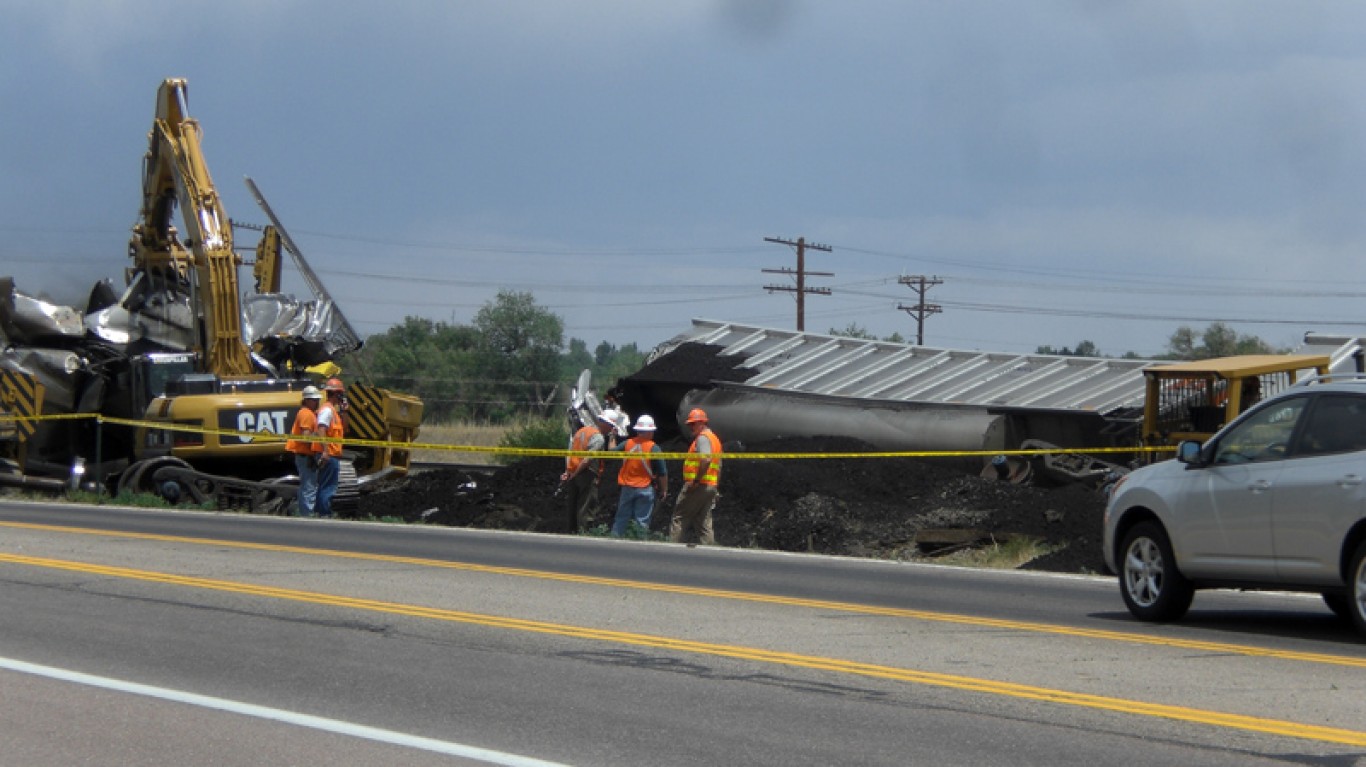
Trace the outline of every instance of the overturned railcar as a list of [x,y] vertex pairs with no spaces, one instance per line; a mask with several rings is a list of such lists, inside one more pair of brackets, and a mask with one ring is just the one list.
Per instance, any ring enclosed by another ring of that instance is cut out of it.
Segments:
[[1151,361],[965,351],[808,333],[707,320],[694,320],[691,328],[657,347],[642,370],[618,382],[619,395],[630,412],[651,412],[661,424],[661,439],[679,433],[683,416],[693,407],[706,409],[718,433],[727,441],[753,444],[783,437],[835,436],[855,438],[886,451],[970,451],[978,454],[960,458],[964,466],[990,464],[980,452],[1024,449],[1042,442],[1072,450],[1134,445],[1143,407],[1144,387],[1141,369]]
[[[1122,451],[1155,441],[1142,435],[1148,373],[1182,367],[1156,361],[957,350],[775,329],[718,321],[694,320],[691,328],[657,347],[642,370],[618,382],[617,395],[630,413],[649,412],[661,424],[660,439],[679,435],[684,414],[695,407],[706,409],[718,433],[729,442],[757,443],[785,437],[851,437],[885,451],[971,453],[960,457],[963,464],[1012,481],[1100,481],[1113,470],[1135,463],[1139,453]],[[1366,369],[1366,338],[1325,335],[1307,333],[1299,355],[1263,359],[1257,370],[1283,368],[1310,354],[1322,372],[1349,373]],[[1154,418],[1190,419],[1190,402],[1153,401]],[[1055,451],[1028,461],[991,453],[1038,449]],[[1098,454],[1101,448],[1121,451]]]

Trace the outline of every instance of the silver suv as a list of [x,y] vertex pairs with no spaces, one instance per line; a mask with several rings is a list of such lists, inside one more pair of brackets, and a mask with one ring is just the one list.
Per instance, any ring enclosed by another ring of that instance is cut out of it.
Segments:
[[1112,491],[1105,511],[1103,547],[1106,564],[1119,575],[1121,594],[1131,614],[1145,621],[1172,621],[1186,614],[1196,589],[1228,587],[1320,592],[1328,607],[1366,633],[1366,378],[1329,376],[1305,381],[1248,410],[1202,445],[1187,441],[1178,446],[1177,458],[1141,468],[1122,478]]

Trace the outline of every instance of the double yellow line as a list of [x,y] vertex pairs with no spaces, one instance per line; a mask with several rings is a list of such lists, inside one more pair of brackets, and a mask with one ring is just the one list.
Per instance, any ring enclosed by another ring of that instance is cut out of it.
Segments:
[[[1103,696],[823,657],[522,619],[173,574],[12,554],[0,554],[0,562],[20,565],[366,611],[751,661],[1005,696],[1020,699],[1119,712],[1366,748],[1366,732]],[[369,560],[612,586],[839,611],[1004,628],[1359,667],[1366,667],[1366,659],[1182,640],[921,611],[683,587],[423,559],[151,534],[115,532],[20,523],[0,523],[5,527]]]

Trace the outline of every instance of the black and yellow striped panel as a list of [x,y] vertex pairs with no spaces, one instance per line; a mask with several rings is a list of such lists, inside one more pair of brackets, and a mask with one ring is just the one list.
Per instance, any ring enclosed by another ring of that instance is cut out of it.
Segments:
[[348,403],[347,412],[347,436],[355,439],[382,440],[386,438],[387,432],[385,417],[385,396],[383,390],[376,387],[353,383],[345,389]]
[[13,423],[24,441],[34,434],[37,425],[36,421],[26,419],[39,415],[45,388],[33,377],[8,370],[0,370],[0,408],[19,419]]

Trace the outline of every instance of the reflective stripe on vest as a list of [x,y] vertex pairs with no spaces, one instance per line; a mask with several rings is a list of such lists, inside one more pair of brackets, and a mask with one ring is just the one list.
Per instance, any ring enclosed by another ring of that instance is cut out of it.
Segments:
[[[636,458],[624,460],[618,476],[618,481],[620,485],[638,488],[642,488],[650,486],[653,480],[653,473],[650,467],[648,458]],[[648,455],[652,450],[655,443],[650,440],[640,440],[632,438],[625,443],[624,452],[629,453],[644,453]]]
[[[710,463],[703,477],[697,478],[697,471],[700,461],[695,458],[685,459],[683,466],[683,481],[692,481],[696,480],[703,485],[716,485],[719,480],[720,456],[722,451],[720,442],[716,435],[708,429],[704,429],[698,436],[698,439],[706,438],[711,447]],[[689,454],[696,453],[697,439],[689,447]]]

